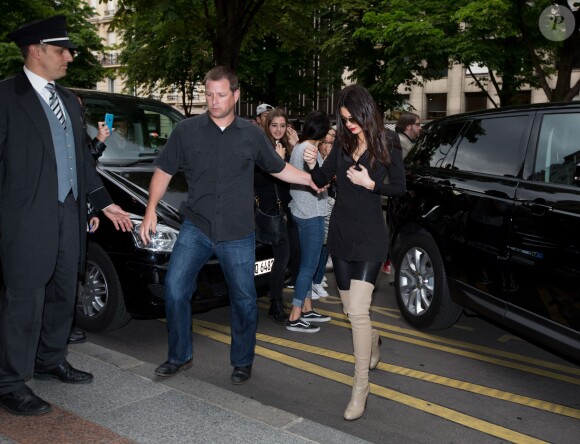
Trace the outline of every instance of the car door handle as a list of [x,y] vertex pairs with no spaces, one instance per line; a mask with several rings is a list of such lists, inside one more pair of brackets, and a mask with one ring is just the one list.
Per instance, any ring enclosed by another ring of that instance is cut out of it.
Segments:
[[541,215],[552,210],[552,206],[548,205],[547,200],[539,198],[532,201],[526,201],[522,202],[522,206],[529,209],[533,214],[537,215]]

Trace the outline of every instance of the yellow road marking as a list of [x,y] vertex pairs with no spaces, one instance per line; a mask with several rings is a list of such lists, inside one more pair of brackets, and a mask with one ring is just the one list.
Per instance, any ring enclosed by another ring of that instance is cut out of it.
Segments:
[[[503,391],[468,382],[385,363],[381,362],[378,366],[379,369],[387,372],[420,380],[500,400],[513,403],[564,416],[580,419],[580,410],[562,405]],[[257,339],[274,345],[281,346],[345,362],[354,363],[354,356],[327,349],[268,335],[257,333]],[[230,335],[230,327],[201,320],[193,320],[194,324],[219,331]]]
[[[580,376],[580,367],[573,367],[533,358],[513,353],[437,336],[420,332],[414,329],[403,328],[380,322],[372,321],[374,327],[445,344],[470,350],[523,362],[529,364]],[[504,366],[575,384],[580,386],[580,380],[575,378],[570,378],[566,376],[540,370],[534,368],[521,365],[451,348],[409,338],[405,336],[396,335],[381,331],[381,335],[393,339],[466,357],[496,364],[497,365]],[[317,308],[318,312],[330,316],[334,319],[339,319],[348,320],[347,316],[339,312],[329,311]],[[331,322],[338,326],[350,328],[350,324],[340,323]],[[264,308],[266,305],[259,303],[260,307]]]
[[[432,343],[416,339],[389,333],[378,330],[381,336],[416,345],[429,348],[472,359],[500,366],[518,370],[548,378],[573,384],[580,385],[580,379],[572,376],[564,375],[550,371],[541,369],[518,363],[491,357],[442,345]],[[332,321],[329,323],[346,328],[350,328],[350,325],[339,321]]]
[[[373,394],[408,406],[490,435],[516,443],[543,443],[546,442],[535,438],[462,413],[454,410],[371,383],[370,390]],[[316,375],[324,377],[349,386],[351,385],[352,377],[336,371],[292,357],[264,347],[256,345],[256,354],[292,367],[300,369]],[[193,332],[227,344],[230,344],[230,337],[221,333],[199,326],[198,321],[194,320]]]

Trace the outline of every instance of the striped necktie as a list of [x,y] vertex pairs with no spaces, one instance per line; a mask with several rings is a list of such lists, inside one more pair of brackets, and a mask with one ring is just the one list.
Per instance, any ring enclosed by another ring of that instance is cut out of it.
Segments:
[[55,86],[49,82],[45,87],[50,93],[49,104],[50,107],[64,128],[66,128],[66,119],[57,96]]

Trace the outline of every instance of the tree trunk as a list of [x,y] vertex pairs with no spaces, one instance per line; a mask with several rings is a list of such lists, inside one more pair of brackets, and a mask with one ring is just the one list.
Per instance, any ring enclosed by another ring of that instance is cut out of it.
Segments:
[[239,63],[239,55],[243,39],[247,33],[250,26],[257,12],[266,0],[214,0],[216,11],[216,18],[213,47],[214,45],[214,55],[216,64],[228,66],[235,70]]
[[[562,45],[557,53],[557,80],[555,88],[552,95],[552,101],[570,101],[578,92],[578,83],[573,87],[571,84],[571,79],[574,63],[580,55],[578,48],[580,44],[580,32],[574,32],[570,37],[562,42]],[[570,94],[573,88],[577,89],[574,94]]]

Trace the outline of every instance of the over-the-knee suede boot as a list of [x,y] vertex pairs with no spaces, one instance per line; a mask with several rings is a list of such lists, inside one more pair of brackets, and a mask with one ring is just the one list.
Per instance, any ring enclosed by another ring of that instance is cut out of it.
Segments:
[[372,330],[370,320],[370,308],[374,286],[367,282],[355,280],[351,280],[348,314],[351,323],[353,338],[353,344],[355,359],[355,371],[351,399],[344,413],[345,420],[354,420],[359,418],[363,415],[370,389],[368,376],[371,359],[372,339]]
[[378,365],[380,361],[380,346],[382,342],[379,334],[377,330],[372,329],[372,341],[371,356],[369,368],[371,370],[375,369]]
[[340,295],[343,306],[343,312],[348,315],[349,300],[349,296],[350,290],[344,290],[338,289],[338,291]]

